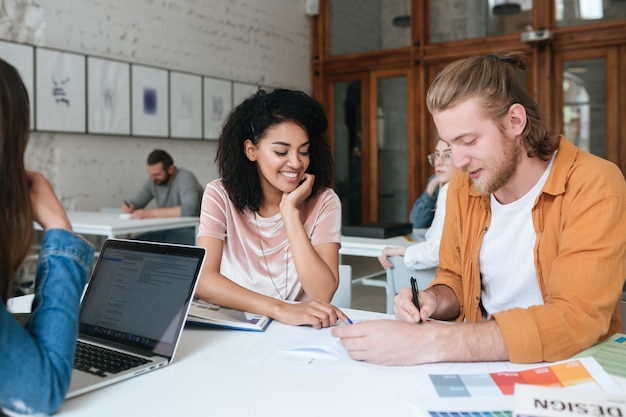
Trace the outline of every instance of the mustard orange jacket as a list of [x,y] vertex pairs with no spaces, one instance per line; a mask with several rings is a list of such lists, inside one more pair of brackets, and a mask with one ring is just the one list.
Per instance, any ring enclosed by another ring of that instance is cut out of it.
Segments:
[[[562,360],[570,357],[617,332],[621,332],[620,301],[626,270],[626,182],[617,165],[581,150],[561,136],[559,149],[547,181],[533,206],[532,217],[537,237],[534,249],[536,273],[544,304],[525,308],[513,308],[493,315],[501,331],[511,361],[521,363]],[[481,291],[479,253],[484,233],[490,222],[491,215],[488,195],[479,194],[466,174],[459,171],[449,184],[445,223],[440,250],[440,264],[436,278],[431,285],[443,284],[448,286],[456,293],[461,309],[458,321],[478,322],[483,320],[479,306]]]

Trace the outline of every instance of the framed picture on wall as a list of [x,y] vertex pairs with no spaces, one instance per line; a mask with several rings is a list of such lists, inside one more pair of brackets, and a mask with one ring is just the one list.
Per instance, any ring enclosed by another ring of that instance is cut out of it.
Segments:
[[43,131],[86,132],[85,95],[85,56],[72,53],[40,48],[36,48],[35,72],[36,76],[35,109],[36,120],[35,129]]
[[230,81],[204,77],[204,84],[203,88],[204,92],[204,139],[217,139],[220,135],[223,124],[225,120],[232,108],[232,84]]
[[130,65],[126,63],[99,58],[87,57],[87,65],[88,125],[88,133],[105,134],[130,135]]
[[167,70],[148,67],[140,65],[131,64],[131,98],[132,102],[131,107],[132,111],[131,134],[137,136],[144,136],[167,137],[169,132],[168,97],[168,74]]
[[258,91],[258,87],[255,85],[245,83],[235,82],[233,84],[233,107],[235,107],[247,98]]
[[0,41],[0,57],[17,69],[26,88],[29,97],[30,105],[30,128],[34,130],[34,104],[35,100],[34,95],[34,47],[29,45],[24,45],[10,42]]
[[202,139],[202,77],[198,75],[187,74],[173,71],[170,74],[170,136],[180,138]]

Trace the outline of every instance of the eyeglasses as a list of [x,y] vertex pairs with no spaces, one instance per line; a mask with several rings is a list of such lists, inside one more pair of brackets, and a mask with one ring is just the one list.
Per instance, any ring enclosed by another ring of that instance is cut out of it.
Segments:
[[450,164],[452,160],[452,152],[450,151],[444,151],[444,152],[440,154],[436,153],[430,154],[428,155],[428,159],[429,163],[433,166],[436,166],[436,163],[438,159],[441,161],[442,165],[450,165]]

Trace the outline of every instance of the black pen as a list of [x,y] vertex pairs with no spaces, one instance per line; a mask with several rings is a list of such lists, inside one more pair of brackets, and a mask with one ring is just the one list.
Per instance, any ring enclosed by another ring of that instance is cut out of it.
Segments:
[[132,207],[130,203],[126,200],[124,199],[123,201],[126,206],[131,207]]
[[411,277],[410,280],[412,291],[413,301],[418,311],[419,314],[420,312],[420,317],[418,323],[422,323],[420,306],[418,298],[418,289],[416,279],[413,277]]

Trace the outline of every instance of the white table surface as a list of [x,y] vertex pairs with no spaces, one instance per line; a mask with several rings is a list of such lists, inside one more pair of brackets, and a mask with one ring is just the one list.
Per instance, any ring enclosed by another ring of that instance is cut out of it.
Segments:
[[339,416],[414,416],[414,410],[409,402],[417,390],[414,376],[409,374],[341,370],[304,370],[287,367],[283,369],[256,361],[259,355],[264,356],[267,350],[251,345],[268,333],[286,327],[280,323],[272,322],[265,333],[199,328],[185,328],[173,363],[161,369],[67,400],[57,415],[61,417],[82,416],[96,417],[158,416],[269,416],[273,417],[314,416],[318,417]]
[[[280,417],[388,416],[399,417],[424,415],[422,408],[432,406],[430,396],[420,397],[420,393],[428,392],[428,374],[487,373],[541,366],[537,364],[516,365],[509,362],[471,363],[459,364],[449,363],[425,365],[420,367],[376,367],[349,360],[349,364],[358,365],[357,369],[346,368],[345,361],[337,360],[338,365],[304,368],[291,365],[290,360],[280,355],[280,367],[274,362],[260,363],[274,350],[253,345],[258,341],[273,334],[294,329],[296,341],[301,330],[296,326],[288,326],[273,321],[264,333],[194,327],[185,329],[173,363],[163,368],[67,400],[55,416],[64,417],[80,416],[99,417],[231,416]],[[344,309],[348,316],[359,320],[383,317],[380,313]],[[626,379],[615,377],[618,387],[626,393]],[[445,400],[446,407],[454,405],[455,398]],[[485,404],[485,410],[489,410],[490,404]]]
[[405,235],[397,236],[385,239],[341,235],[341,242],[340,255],[348,255],[368,257],[378,257],[384,248],[390,246],[405,246],[417,243],[424,240],[424,234],[427,229],[414,229],[413,233],[409,235]]
[[197,227],[200,220],[196,217],[176,217],[141,219],[121,219],[119,213],[109,212],[73,211],[68,211],[67,213],[75,233],[105,236],[112,238],[130,234],[140,233],[188,227]]

